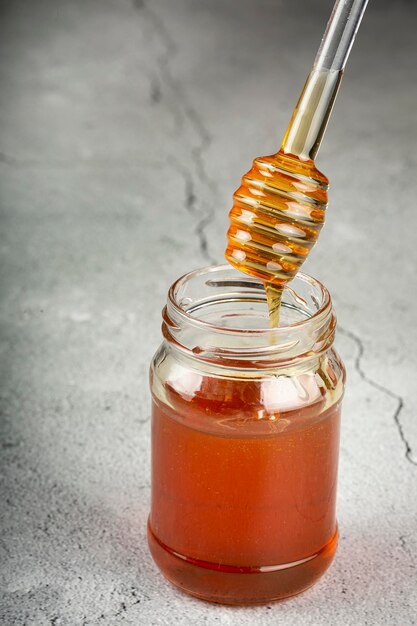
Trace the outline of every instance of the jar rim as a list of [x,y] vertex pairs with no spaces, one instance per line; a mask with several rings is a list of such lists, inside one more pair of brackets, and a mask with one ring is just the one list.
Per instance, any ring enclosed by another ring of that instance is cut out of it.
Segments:
[[230,327],[226,328],[212,324],[195,316],[190,313],[183,307],[178,304],[178,289],[186,283],[196,277],[211,273],[228,270],[237,272],[240,276],[242,281],[251,282],[262,285],[262,281],[257,278],[247,276],[235,269],[229,264],[221,264],[208,266],[187,272],[176,280],[169,289],[168,296],[168,300],[178,313],[192,324],[197,323],[203,327],[209,328],[213,330],[221,330],[222,332],[239,333],[243,332],[251,334],[269,334],[283,331],[300,326],[304,326],[311,321],[313,321],[322,314],[325,309],[332,306],[331,296],[326,287],[317,279],[303,272],[298,272],[295,278],[300,279],[319,289],[323,299],[321,304],[317,311],[304,319],[289,325],[282,325],[275,329],[265,328],[245,329]]
[[[232,302],[234,298],[226,299],[204,299],[196,300],[193,307],[192,298],[185,296],[193,281],[202,288],[209,284],[213,286],[235,286],[246,287],[246,291],[242,291],[250,302],[248,294],[257,292],[258,297],[252,301],[260,303],[266,300],[262,280],[244,274],[227,264],[223,264],[196,269],[183,275],[175,281],[169,290],[167,303],[163,315],[164,320],[163,331],[166,338],[184,350],[200,358],[231,359],[282,360],[321,353],[328,349],[333,342],[336,321],[333,311],[331,297],[325,286],[315,278],[301,272],[290,282],[311,291],[310,298],[315,310],[308,309],[306,301],[299,297],[291,285],[286,286],[284,293],[292,292],[293,296],[306,304],[302,312],[304,318],[272,329],[268,327],[240,327],[231,325],[230,317],[227,326],[221,326],[195,314],[199,308],[207,309],[209,304]],[[216,282],[215,277],[222,274],[227,280]]]

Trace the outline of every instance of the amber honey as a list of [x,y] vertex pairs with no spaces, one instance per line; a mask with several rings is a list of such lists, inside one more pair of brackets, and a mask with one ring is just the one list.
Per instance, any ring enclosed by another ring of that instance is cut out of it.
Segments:
[[207,378],[193,401],[169,388],[168,394],[172,408],[153,399],[152,451],[152,505],[148,531],[151,550],[155,560],[169,580],[194,595],[222,603],[255,603],[294,595],[312,585],[328,567],[333,557],[337,541],[335,510],[339,439],[340,403],[320,414],[318,405],[269,416],[261,409],[262,386],[258,383]]

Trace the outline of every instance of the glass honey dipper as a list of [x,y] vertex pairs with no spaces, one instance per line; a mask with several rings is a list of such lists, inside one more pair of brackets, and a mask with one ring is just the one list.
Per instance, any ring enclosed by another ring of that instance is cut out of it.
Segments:
[[264,282],[269,310],[271,328],[279,326],[279,315],[281,298],[284,287],[296,274],[315,243],[324,223],[327,200],[328,180],[316,167],[314,161],[320,146],[342,78],[345,65],[368,0],[337,0],[335,4],[314,63],[299,98],[278,153],[270,156],[256,158],[250,171],[243,176],[242,183],[234,195],[234,204],[229,215],[231,223],[227,234],[228,243],[225,255],[229,263],[243,272],[259,278]]

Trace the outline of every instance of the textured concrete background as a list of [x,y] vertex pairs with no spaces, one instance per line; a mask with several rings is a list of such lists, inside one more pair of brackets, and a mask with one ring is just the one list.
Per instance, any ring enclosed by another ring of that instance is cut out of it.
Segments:
[[12,0],[1,3],[1,149],[0,166],[2,217],[1,253],[2,290],[1,319],[2,489],[2,598],[0,622],[8,626],[219,624],[232,625],[408,625],[417,623],[417,372],[416,183],[417,97],[415,28],[417,5],[403,0],[370,3],[318,162],[333,184],[327,226],[306,267],[331,289],[339,318],[338,348],[347,364],[349,383],[344,409],[338,513],[342,535],[337,559],[325,578],[307,594],[281,604],[249,609],[233,609],[207,605],[177,592],[158,574],[145,545],[145,525],[149,504],[149,428],[148,363],[160,340],[160,313],[169,284],[181,273],[222,258],[230,197],[253,158],[277,148],[321,36],[332,3],[327,0]]

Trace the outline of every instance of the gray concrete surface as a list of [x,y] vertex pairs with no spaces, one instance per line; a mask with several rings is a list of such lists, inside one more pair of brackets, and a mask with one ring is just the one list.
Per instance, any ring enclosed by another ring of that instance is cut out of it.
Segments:
[[348,66],[347,74],[318,162],[333,184],[327,226],[306,268],[326,283],[333,295],[340,326],[337,343],[348,369],[349,383],[344,407],[338,511],[342,538],[335,563],[320,583],[307,593],[286,603],[248,609],[211,606],[178,593],[158,574],[145,543],[145,525],[149,504],[149,426],[148,363],[160,340],[160,313],[168,287],[179,274],[222,258],[231,194],[254,157],[276,150],[313,56],[332,3],[325,0],[42,0],[15,0],[1,5],[1,278],[2,530],[2,597],[0,620],[5,626],[178,625],[409,625],[417,623],[417,330],[416,165],[417,157],[416,4],[403,0],[371,3]]

